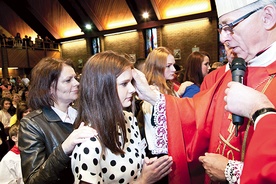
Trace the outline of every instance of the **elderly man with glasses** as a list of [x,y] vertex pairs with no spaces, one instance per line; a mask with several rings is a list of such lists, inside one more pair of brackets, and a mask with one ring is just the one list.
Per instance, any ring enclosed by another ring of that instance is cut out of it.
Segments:
[[[157,94],[151,91],[143,78],[142,74],[137,72],[132,72],[136,83],[137,91],[141,99],[148,101],[154,106],[154,120],[158,120],[162,119],[162,127],[167,127],[167,131],[160,131],[163,135],[168,137],[168,154],[173,157],[174,163],[169,177],[170,184],[187,183],[211,183],[210,180],[222,183],[236,183],[240,182],[240,177],[242,173],[243,163],[249,143],[254,132],[254,119],[244,118],[244,122],[235,127],[232,122],[232,113],[225,109],[225,91],[229,82],[232,81],[232,75],[230,70],[229,70],[216,79],[213,86],[199,93],[192,98],[184,98],[180,99],[167,95]],[[220,41],[228,47],[240,58],[244,59],[247,65],[243,80],[244,84],[253,89],[265,94],[274,105],[276,104],[276,97],[275,93],[276,85],[276,81],[275,77],[276,71],[276,0],[215,0],[219,19],[219,25]],[[259,112],[254,117],[259,115],[266,112]]]

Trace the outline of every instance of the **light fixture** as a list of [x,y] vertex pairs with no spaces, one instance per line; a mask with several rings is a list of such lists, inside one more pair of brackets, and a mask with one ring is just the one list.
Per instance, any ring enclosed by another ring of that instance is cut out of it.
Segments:
[[[15,69],[15,70],[19,68],[17,67],[8,67],[8,70],[12,70]],[[0,68],[1,71],[3,69],[1,68]]]
[[149,13],[148,12],[144,12],[142,16],[143,16],[144,20],[145,19],[149,18]]
[[129,31],[116,32],[114,33],[104,34],[104,36],[111,36],[115,35],[128,33],[136,31],[137,30],[127,30]]
[[68,43],[77,42],[81,41],[85,41],[86,40],[82,38],[80,39],[72,40],[61,42],[61,44]]
[[92,28],[91,24],[86,24],[85,27],[86,29],[91,30]]

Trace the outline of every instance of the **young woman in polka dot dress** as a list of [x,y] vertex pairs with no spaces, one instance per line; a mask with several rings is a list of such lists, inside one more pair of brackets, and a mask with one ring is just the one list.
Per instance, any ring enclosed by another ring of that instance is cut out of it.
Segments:
[[78,115],[76,123],[77,128],[81,121],[97,130],[98,136],[90,139],[76,146],[73,152],[72,157],[71,164],[75,179],[75,183],[153,183],[167,175],[171,170],[172,158],[168,156],[164,156],[160,158],[153,158],[149,159],[145,157],[145,150],[146,144],[141,139],[137,121],[133,114],[129,112],[123,111],[123,108],[128,107],[132,104],[132,97],[135,89],[132,83],[132,63],[124,57],[111,51],[107,51],[95,55],[90,58],[84,66],[80,86],[80,93],[79,100]]

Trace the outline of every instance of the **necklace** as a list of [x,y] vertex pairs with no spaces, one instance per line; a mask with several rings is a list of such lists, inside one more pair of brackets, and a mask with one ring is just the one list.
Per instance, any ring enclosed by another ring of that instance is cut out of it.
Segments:
[[[246,144],[249,131],[249,127],[250,127],[252,121],[249,118],[247,125],[244,137],[242,144],[241,160],[242,161],[244,161],[245,152],[246,148]],[[271,75],[266,78],[255,87],[254,89],[256,89],[260,86],[267,81],[267,82],[261,92],[262,93],[264,94],[269,85],[272,81],[275,76],[275,74]]]

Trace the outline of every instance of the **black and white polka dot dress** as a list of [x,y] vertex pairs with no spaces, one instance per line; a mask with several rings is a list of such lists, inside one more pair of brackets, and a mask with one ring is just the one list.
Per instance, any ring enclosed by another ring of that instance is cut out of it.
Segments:
[[126,123],[127,137],[127,141],[124,150],[125,154],[114,155],[109,149],[105,149],[105,154],[103,154],[101,144],[98,138],[94,137],[87,141],[75,147],[72,155],[71,164],[76,184],[82,181],[95,184],[106,183],[129,183],[137,179],[140,174],[142,167],[143,160],[145,155],[145,147],[142,142],[140,136],[138,125],[136,118],[134,118],[132,113],[124,112]]

